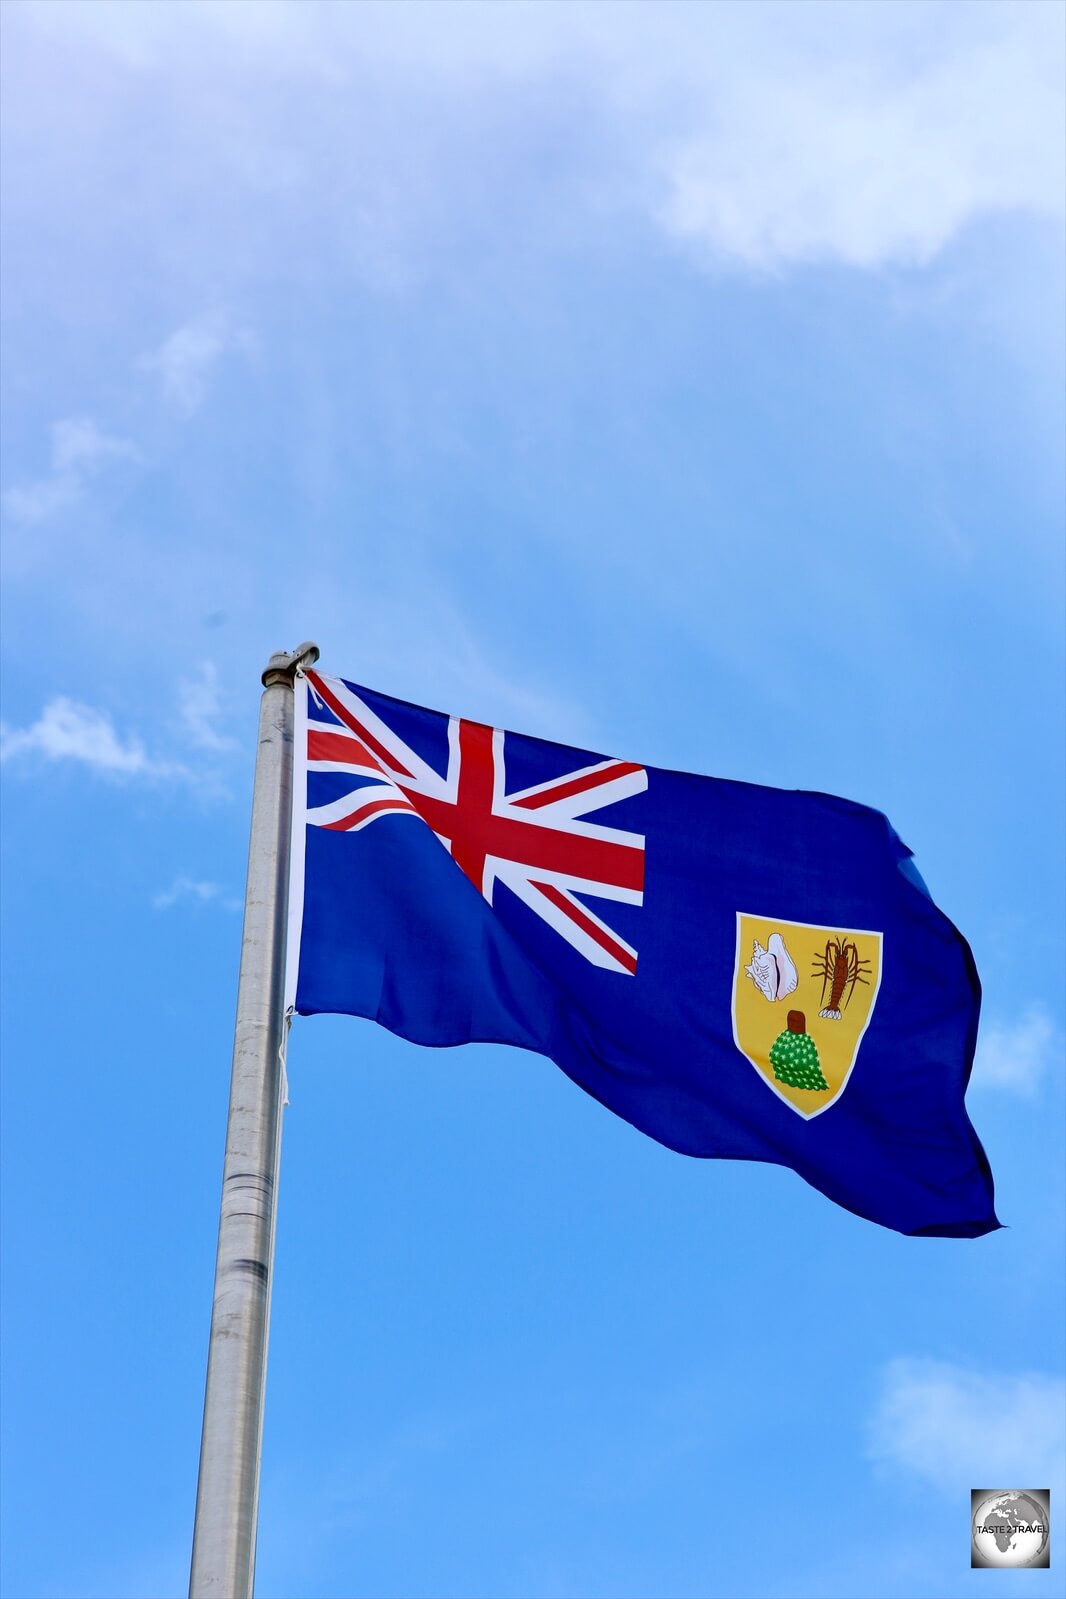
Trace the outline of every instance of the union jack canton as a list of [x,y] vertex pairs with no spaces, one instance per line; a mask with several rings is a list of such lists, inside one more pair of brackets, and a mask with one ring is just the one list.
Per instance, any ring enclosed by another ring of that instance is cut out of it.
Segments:
[[307,710],[307,772],[344,774],[352,783],[341,795],[306,810],[306,823],[333,831],[356,832],[390,815],[405,814],[426,823],[490,906],[497,881],[503,883],[591,963],[612,971],[635,975],[638,951],[576,898],[577,894],[641,905],[644,885],[644,836],[582,819],[647,789],[647,772],[636,763],[608,759],[542,783],[507,792],[505,731],[454,716],[449,718],[447,766],[443,774],[426,761],[346,683],[308,670],[312,706]]

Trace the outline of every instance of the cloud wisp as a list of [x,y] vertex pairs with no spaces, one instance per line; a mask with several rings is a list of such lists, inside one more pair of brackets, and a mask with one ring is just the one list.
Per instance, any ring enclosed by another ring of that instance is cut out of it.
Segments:
[[207,398],[216,367],[227,351],[248,346],[247,335],[235,332],[224,315],[216,312],[192,320],[182,325],[166,338],[157,350],[145,358],[145,367],[158,373],[165,400],[187,419],[199,410]]
[[42,523],[77,501],[89,480],[110,464],[120,461],[136,462],[139,458],[138,451],[129,440],[103,433],[90,417],[60,419],[51,426],[50,472],[44,478],[8,488],[2,495],[3,507],[14,521],[28,526]]
[[178,686],[180,728],[187,742],[197,749],[218,753],[228,752],[236,747],[235,740],[219,731],[217,723],[221,713],[221,700],[217,669],[213,662],[203,662],[198,677],[182,679]]
[[981,1483],[1060,1487],[1066,1470],[1066,1381],[1046,1373],[1003,1370],[983,1373],[938,1360],[898,1358],[889,1362],[882,1372],[881,1390],[869,1425],[868,1454],[872,1460],[916,1477],[945,1493],[956,1494]]
[[170,887],[155,894],[151,902],[154,909],[165,910],[184,903],[191,903],[198,906],[214,905],[229,912],[240,911],[242,903],[238,898],[224,894],[220,885],[212,881],[195,879],[180,873],[173,880]]
[[92,769],[108,777],[155,779],[169,777],[191,777],[188,769],[176,763],[152,759],[137,738],[121,738],[109,716],[92,707],[64,696],[57,696],[48,702],[38,720],[26,729],[0,728],[0,762],[37,757],[52,762],[70,761]]
[[1029,1006],[1015,1022],[991,1022],[982,1026],[976,1050],[972,1086],[990,1092],[1006,1093],[1025,1100],[1033,1100],[1038,1097],[1055,1052],[1057,1031],[1043,1006],[1034,1004]]

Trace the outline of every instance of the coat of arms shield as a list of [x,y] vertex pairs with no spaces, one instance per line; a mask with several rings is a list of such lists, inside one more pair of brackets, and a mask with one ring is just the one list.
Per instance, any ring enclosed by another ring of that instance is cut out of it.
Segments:
[[843,1093],[874,1010],[881,981],[883,936],[881,932],[821,926],[738,912],[732,1007],[734,1038],[737,1046],[774,1092],[806,1121],[830,1107]]

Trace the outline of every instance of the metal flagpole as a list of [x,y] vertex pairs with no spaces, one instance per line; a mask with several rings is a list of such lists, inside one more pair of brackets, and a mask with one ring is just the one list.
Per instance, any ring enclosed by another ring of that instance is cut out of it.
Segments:
[[190,1581],[190,1599],[251,1599],[254,1575],[260,1457],[281,1124],[284,973],[290,845],[295,672],[318,659],[318,647],[307,642],[294,652],[273,655],[262,675],[264,690],[261,702],[230,1097]]

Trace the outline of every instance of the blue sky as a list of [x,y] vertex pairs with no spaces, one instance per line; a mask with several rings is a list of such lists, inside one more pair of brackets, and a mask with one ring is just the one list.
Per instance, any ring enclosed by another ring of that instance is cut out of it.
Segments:
[[3,7],[4,1062],[4,1566],[8,1599],[151,1599],[184,1591],[195,1486],[260,668],[273,650],[315,637],[326,668],[421,703],[658,765],[844,794],[888,811],[944,909],[970,937],[986,989],[982,1036],[968,1106],[994,1167],[1003,1231],[976,1242],[901,1239],[837,1210],[788,1171],[673,1156],[585,1098],[550,1063],[499,1048],[425,1052],[352,1019],[309,1018],[291,1039],[264,1458],[258,1592],[260,1596],[714,1596],[879,1598],[1061,1592],[1059,1571],[970,1575],[966,1528],[972,1486],[1047,1486],[1065,1503],[1062,1366],[1063,9],[1057,5],[604,5],[8,4]]

